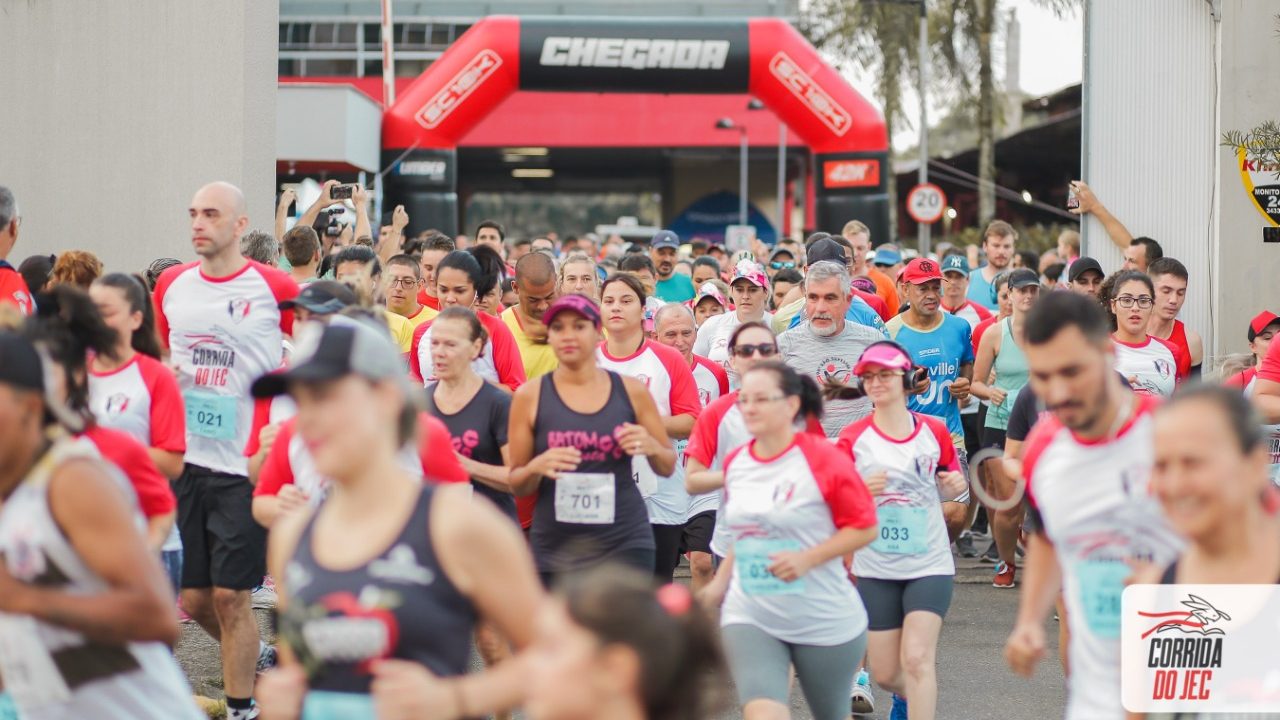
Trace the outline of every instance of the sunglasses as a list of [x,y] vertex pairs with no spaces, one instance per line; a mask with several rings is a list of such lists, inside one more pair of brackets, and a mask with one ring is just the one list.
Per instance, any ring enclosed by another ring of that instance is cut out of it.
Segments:
[[778,351],[777,345],[772,344],[763,343],[755,345],[746,344],[733,346],[730,350],[732,354],[740,358],[747,358],[757,354],[761,357],[767,358],[776,355]]
[[793,269],[797,266],[795,262],[786,262],[774,261],[769,263],[770,268],[775,270],[788,269]]

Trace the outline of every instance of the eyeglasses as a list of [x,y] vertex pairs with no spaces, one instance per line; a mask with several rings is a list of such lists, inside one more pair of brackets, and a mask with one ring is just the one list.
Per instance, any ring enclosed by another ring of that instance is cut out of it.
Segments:
[[861,379],[863,384],[867,385],[873,382],[890,383],[904,375],[904,371],[891,371],[888,370],[879,372],[862,374]]
[[786,395],[779,395],[764,397],[749,397],[740,395],[736,400],[736,404],[741,408],[749,407],[755,405],[761,405],[785,399]]
[[389,281],[389,287],[398,287],[411,288],[417,286],[420,281],[414,278],[409,277],[405,278],[398,278],[392,277]]
[[1145,295],[1136,297],[1129,295],[1122,295],[1114,299],[1119,307],[1127,309],[1133,308],[1135,304],[1142,309],[1149,309],[1153,307],[1154,301],[1152,297]]
[[769,264],[771,269],[777,270],[788,269],[793,269],[797,266],[795,262],[784,262],[774,261]]
[[734,355],[740,358],[747,358],[757,354],[761,357],[766,358],[771,357],[777,354],[778,350],[777,345],[763,343],[762,344],[752,345],[747,344],[741,345],[736,345],[730,348],[730,352]]

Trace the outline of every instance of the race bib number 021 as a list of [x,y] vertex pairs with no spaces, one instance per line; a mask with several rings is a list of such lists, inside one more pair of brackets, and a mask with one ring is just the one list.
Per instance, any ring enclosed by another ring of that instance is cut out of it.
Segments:
[[225,441],[234,440],[237,435],[237,398],[230,396],[223,396],[197,390],[189,390],[183,393],[185,408],[186,425],[189,432],[199,436],[215,440]]
[[555,481],[555,512],[556,520],[563,523],[586,524],[612,524],[615,519],[615,503],[616,491],[614,477],[611,473],[562,473]]

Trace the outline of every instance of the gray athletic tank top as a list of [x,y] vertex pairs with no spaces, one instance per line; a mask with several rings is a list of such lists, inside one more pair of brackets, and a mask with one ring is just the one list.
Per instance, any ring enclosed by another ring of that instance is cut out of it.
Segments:
[[544,479],[539,486],[530,537],[538,571],[545,573],[561,573],[595,565],[622,551],[654,548],[654,540],[645,505],[632,471],[631,459],[614,440],[616,430],[624,423],[636,423],[636,416],[621,376],[610,371],[611,388],[608,401],[599,412],[589,415],[579,413],[566,406],[557,391],[550,372],[543,376],[534,430],[536,456],[553,447],[576,447],[584,457],[576,473],[608,473],[614,476],[615,505],[613,522],[606,524],[583,524],[558,521],[556,511],[556,481]]
[[369,693],[373,660],[392,658],[416,661],[440,677],[466,674],[476,611],[468,599],[459,593],[440,566],[430,539],[430,510],[435,489],[424,484],[408,522],[389,548],[363,567],[338,572],[320,567],[314,559],[311,543],[315,516],[309,521],[285,570],[290,603],[280,618],[280,630],[310,675],[309,689],[351,693]]

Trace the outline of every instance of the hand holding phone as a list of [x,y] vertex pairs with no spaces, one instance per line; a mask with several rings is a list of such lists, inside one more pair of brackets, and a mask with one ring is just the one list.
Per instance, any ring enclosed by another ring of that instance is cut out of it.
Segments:
[[335,200],[343,200],[352,199],[354,191],[356,186],[353,184],[342,184],[332,187],[330,193],[330,197]]

